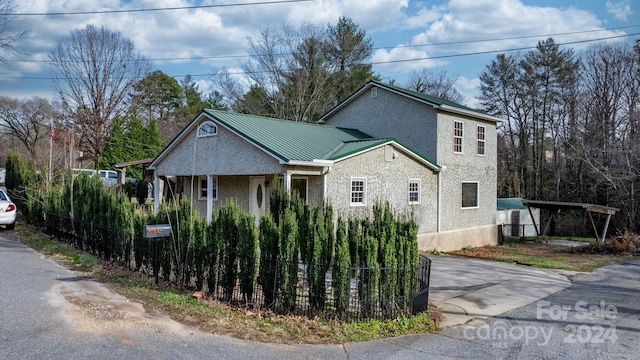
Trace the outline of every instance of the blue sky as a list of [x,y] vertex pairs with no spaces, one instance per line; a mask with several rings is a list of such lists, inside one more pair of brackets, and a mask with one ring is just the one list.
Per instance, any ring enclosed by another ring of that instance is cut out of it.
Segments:
[[[247,54],[247,37],[256,34],[266,26],[288,23],[297,26],[304,22],[318,25],[335,24],[340,16],[349,16],[362,27],[373,40],[374,50],[371,59],[374,69],[384,80],[395,79],[397,85],[404,85],[412,71],[426,69],[436,72],[444,71],[458,78],[456,86],[467,98],[466,105],[477,105],[476,99],[479,75],[497,54],[493,52],[535,46],[537,42],[551,36],[564,48],[573,48],[577,53],[598,41],[617,41],[632,44],[640,35],[629,35],[640,33],[640,4],[627,0],[455,0],[443,1],[377,0],[316,0],[271,4],[264,4],[272,0],[154,0],[132,1],[110,0],[16,0],[16,13],[25,14],[19,18],[20,24],[31,29],[31,36],[24,45],[24,54],[6,57],[9,61],[0,65],[0,96],[27,98],[35,96],[54,98],[48,72],[47,55],[57,40],[74,30],[90,24],[107,27],[132,40],[142,55],[153,61],[154,69],[159,69],[179,79],[188,74],[194,75],[202,92],[212,91],[211,75],[214,69],[225,68],[231,72],[239,72],[239,57]],[[137,9],[189,7],[194,5],[243,4],[256,2],[261,5],[216,7],[162,11],[82,14],[78,15],[32,15],[42,14]],[[480,52],[492,52],[484,55],[473,55]],[[182,60],[157,60],[169,58]]]

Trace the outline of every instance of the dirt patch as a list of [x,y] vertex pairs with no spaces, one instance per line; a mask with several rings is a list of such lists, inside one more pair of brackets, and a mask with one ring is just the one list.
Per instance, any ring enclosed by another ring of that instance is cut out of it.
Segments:
[[125,335],[131,331],[145,330],[160,333],[165,333],[181,337],[192,335],[194,331],[167,317],[156,313],[150,314],[141,303],[133,301],[113,292],[100,282],[86,276],[76,276],[65,278],[60,278],[48,294],[48,299],[51,304],[61,309],[61,314],[74,331],[105,332],[118,336],[123,343],[132,341]]
[[[633,257],[634,255],[630,253],[620,253],[616,254],[608,253],[591,253],[578,251],[582,247],[572,247],[561,245],[555,245],[544,243],[529,242],[525,243],[518,243],[495,246],[489,246],[474,248],[467,248],[452,252],[450,254],[461,256],[513,263],[543,268],[554,268],[575,271],[588,272],[600,267],[607,265],[620,263]],[[587,242],[584,246],[588,246]]]

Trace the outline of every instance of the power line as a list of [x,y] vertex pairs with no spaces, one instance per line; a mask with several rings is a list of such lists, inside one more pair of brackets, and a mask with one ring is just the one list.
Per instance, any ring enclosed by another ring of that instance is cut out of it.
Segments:
[[[486,42],[492,42],[510,40],[526,39],[531,38],[544,38],[569,35],[583,34],[606,31],[612,31],[630,28],[640,27],[640,23],[635,25],[631,25],[619,27],[593,30],[587,30],[548,34],[532,35],[510,37],[481,39],[431,43],[404,45],[389,46],[373,47],[372,50],[390,49],[397,48],[411,48],[433,46],[471,44]],[[254,57],[251,55],[215,55],[217,56],[185,57],[155,58],[148,58],[145,60],[154,61],[174,61],[197,60],[228,59],[249,58]],[[39,60],[19,59],[13,60],[5,58],[4,62],[50,63],[50,60]],[[273,54],[279,56],[289,55],[290,54]],[[81,61],[66,61],[70,63]]]
[[[415,58],[370,62],[367,64],[374,65],[407,62],[431,60],[460,57],[483,55],[495,53],[502,53],[534,49],[538,46],[526,46],[526,47],[481,51],[465,53]],[[597,38],[593,39],[579,40],[555,44],[559,46],[583,43],[600,41],[633,36],[640,35],[640,31],[639,33],[634,33],[615,36]],[[0,75],[0,78],[7,79],[40,80],[60,80],[60,78],[50,77],[30,77],[4,76]],[[175,78],[184,77],[188,75],[192,77],[207,77],[216,76],[219,74],[209,73],[204,74],[196,74],[168,75]],[[259,70],[261,71],[245,72],[230,72],[229,75],[244,75],[270,72],[267,70]],[[298,68],[296,69],[289,69],[289,71],[303,70]]]
[[59,12],[37,13],[8,13],[3,15],[18,16],[53,16],[76,15],[106,14],[123,13],[146,12],[168,11],[210,8],[236,7],[243,6],[264,5],[289,3],[308,2],[315,0],[277,0],[275,1],[266,1],[247,3],[220,4],[212,5],[200,5],[176,7],[155,8],[135,9],[111,10],[80,11],[74,12]]
[[[382,64],[415,61],[430,60],[446,58],[450,58],[466,56],[471,56],[488,54],[495,53],[510,52],[534,49],[538,46],[528,46],[526,47],[513,48],[502,50],[493,50],[481,51],[470,53],[457,54],[447,55],[428,57],[408,59],[391,60],[387,61],[372,62],[371,64]],[[560,43],[555,44],[560,46],[583,43],[613,39],[638,35],[640,35],[640,33],[634,33],[630,34],[627,34],[615,36],[593,39],[580,40],[568,42]]]

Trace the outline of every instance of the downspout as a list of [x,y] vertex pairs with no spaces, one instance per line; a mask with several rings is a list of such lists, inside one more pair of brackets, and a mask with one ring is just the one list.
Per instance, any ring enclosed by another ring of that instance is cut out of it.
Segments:
[[207,207],[206,216],[207,224],[211,224],[212,218],[213,196],[213,175],[207,175]]
[[442,167],[440,171],[438,171],[437,176],[437,227],[436,232],[439,233],[441,232],[441,179],[441,174],[445,167]]
[[326,175],[331,171],[332,167],[330,166],[326,168],[325,167],[325,172],[324,170],[322,175],[323,187],[323,192],[322,196],[323,202],[325,205],[327,202],[327,186]]

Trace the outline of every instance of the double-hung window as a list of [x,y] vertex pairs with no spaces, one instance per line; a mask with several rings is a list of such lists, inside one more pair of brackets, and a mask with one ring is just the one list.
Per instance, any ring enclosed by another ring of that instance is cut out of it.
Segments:
[[463,153],[463,147],[464,127],[464,123],[460,121],[455,121],[454,124],[454,128],[453,149],[454,153]]
[[[206,200],[209,191],[208,186],[208,181],[207,176],[200,176],[198,179],[198,200]],[[213,175],[212,182],[212,199],[217,201],[217,187],[218,177]]]
[[366,205],[366,178],[351,178],[350,202],[350,206],[362,206]]
[[477,129],[477,154],[480,155],[486,155],[486,127],[478,124]]
[[419,204],[420,202],[420,197],[421,183],[420,179],[411,179],[410,181],[409,179],[408,196],[409,194],[408,200],[409,204]]

